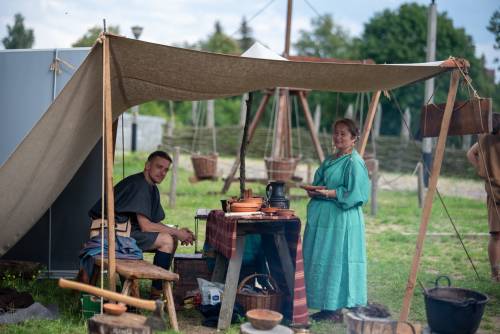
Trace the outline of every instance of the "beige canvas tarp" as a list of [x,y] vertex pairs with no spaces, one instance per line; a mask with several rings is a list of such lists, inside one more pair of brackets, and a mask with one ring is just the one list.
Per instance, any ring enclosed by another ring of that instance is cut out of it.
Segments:
[[[329,91],[347,92],[389,90],[434,76],[449,70],[453,65],[451,61],[422,64],[381,65],[365,64],[297,62],[248,58],[195,51],[171,47],[108,35],[110,39],[113,119],[132,106],[154,99],[185,100],[200,100],[239,95],[246,92],[272,87],[290,87]],[[102,44],[97,44],[51,106],[0,169],[0,256],[16,243],[36,222],[63,190],[101,136],[102,132]]]

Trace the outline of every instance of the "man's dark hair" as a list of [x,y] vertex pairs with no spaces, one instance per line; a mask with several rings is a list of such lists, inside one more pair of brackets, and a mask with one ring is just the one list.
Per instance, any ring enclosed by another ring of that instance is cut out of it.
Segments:
[[163,151],[159,150],[151,153],[148,157],[147,161],[150,162],[156,157],[159,157],[168,160],[171,164],[173,161],[169,154]]

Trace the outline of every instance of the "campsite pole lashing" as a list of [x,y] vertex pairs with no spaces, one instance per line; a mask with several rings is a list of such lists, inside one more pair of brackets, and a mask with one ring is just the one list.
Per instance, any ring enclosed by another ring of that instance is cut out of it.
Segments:
[[105,122],[103,125],[105,128],[105,152],[105,162],[106,182],[105,188],[106,190],[107,215],[108,225],[108,278],[109,290],[116,291],[116,274],[115,251],[115,227],[114,204],[113,179],[113,137],[112,114],[111,91],[111,83],[109,41],[108,37],[104,34],[103,43],[103,91]]
[[415,288],[416,278],[420,262],[425,237],[433,203],[434,196],[436,192],[437,184],[443,159],[447,136],[456,96],[460,77],[460,70],[456,69],[452,71],[447,100],[443,116],[433,164],[429,182],[429,186],[422,211],[421,222],[411,269],[408,280],[402,308],[400,316],[400,321],[407,321],[414,289]]
[[370,103],[367,117],[365,122],[364,127],[359,145],[359,154],[363,157],[364,155],[368,139],[372,126],[375,115],[379,101],[381,91],[376,91],[373,95]]

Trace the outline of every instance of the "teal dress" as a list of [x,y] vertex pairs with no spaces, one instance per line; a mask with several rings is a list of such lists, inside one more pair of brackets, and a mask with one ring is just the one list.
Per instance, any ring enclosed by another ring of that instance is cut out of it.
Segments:
[[327,158],[315,173],[313,185],[324,185],[328,189],[336,189],[337,198],[312,198],[308,204],[307,213],[307,223],[304,234],[303,251],[306,287],[308,307],[323,310],[335,310],[346,307],[352,307],[360,305],[366,305],[367,299],[366,261],[364,222],[361,206],[368,201],[370,186],[367,170],[363,158],[354,150],[352,153],[338,158]]

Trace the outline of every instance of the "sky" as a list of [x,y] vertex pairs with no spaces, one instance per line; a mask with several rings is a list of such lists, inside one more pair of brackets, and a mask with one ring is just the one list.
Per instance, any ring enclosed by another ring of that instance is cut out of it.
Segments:
[[[108,25],[120,25],[121,34],[132,38],[131,26],[138,25],[144,28],[140,40],[170,45],[186,42],[193,43],[206,38],[214,29],[214,23],[218,19],[226,33],[238,39],[237,31],[244,15],[246,17],[256,39],[278,53],[283,53],[285,29],[287,0],[254,0],[250,1],[234,0],[86,0],[0,0],[0,40],[7,35],[7,25],[12,25],[14,14],[21,12],[25,18],[25,26],[34,29],[35,35],[34,48],[40,49],[53,48],[68,48],[85,33],[87,29],[95,25],[101,26],[104,18]],[[387,8],[395,9],[407,1],[395,0],[352,0],[348,1],[326,0],[295,0],[293,2],[291,43],[297,40],[300,30],[310,30],[310,20],[320,14],[331,14],[336,22],[349,31],[352,36],[360,36],[364,26],[374,14]],[[489,19],[496,8],[500,10],[500,0],[436,0],[438,11],[447,13],[454,23],[455,27],[462,27],[474,40],[477,55],[485,54],[488,67],[494,68],[493,59],[500,56],[500,51],[493,49],[494,35],[486,29]],[[430,0],[416,0],[417,3],[428,5]],[[498,81],[500,77],[500,71],[496,75]]]

